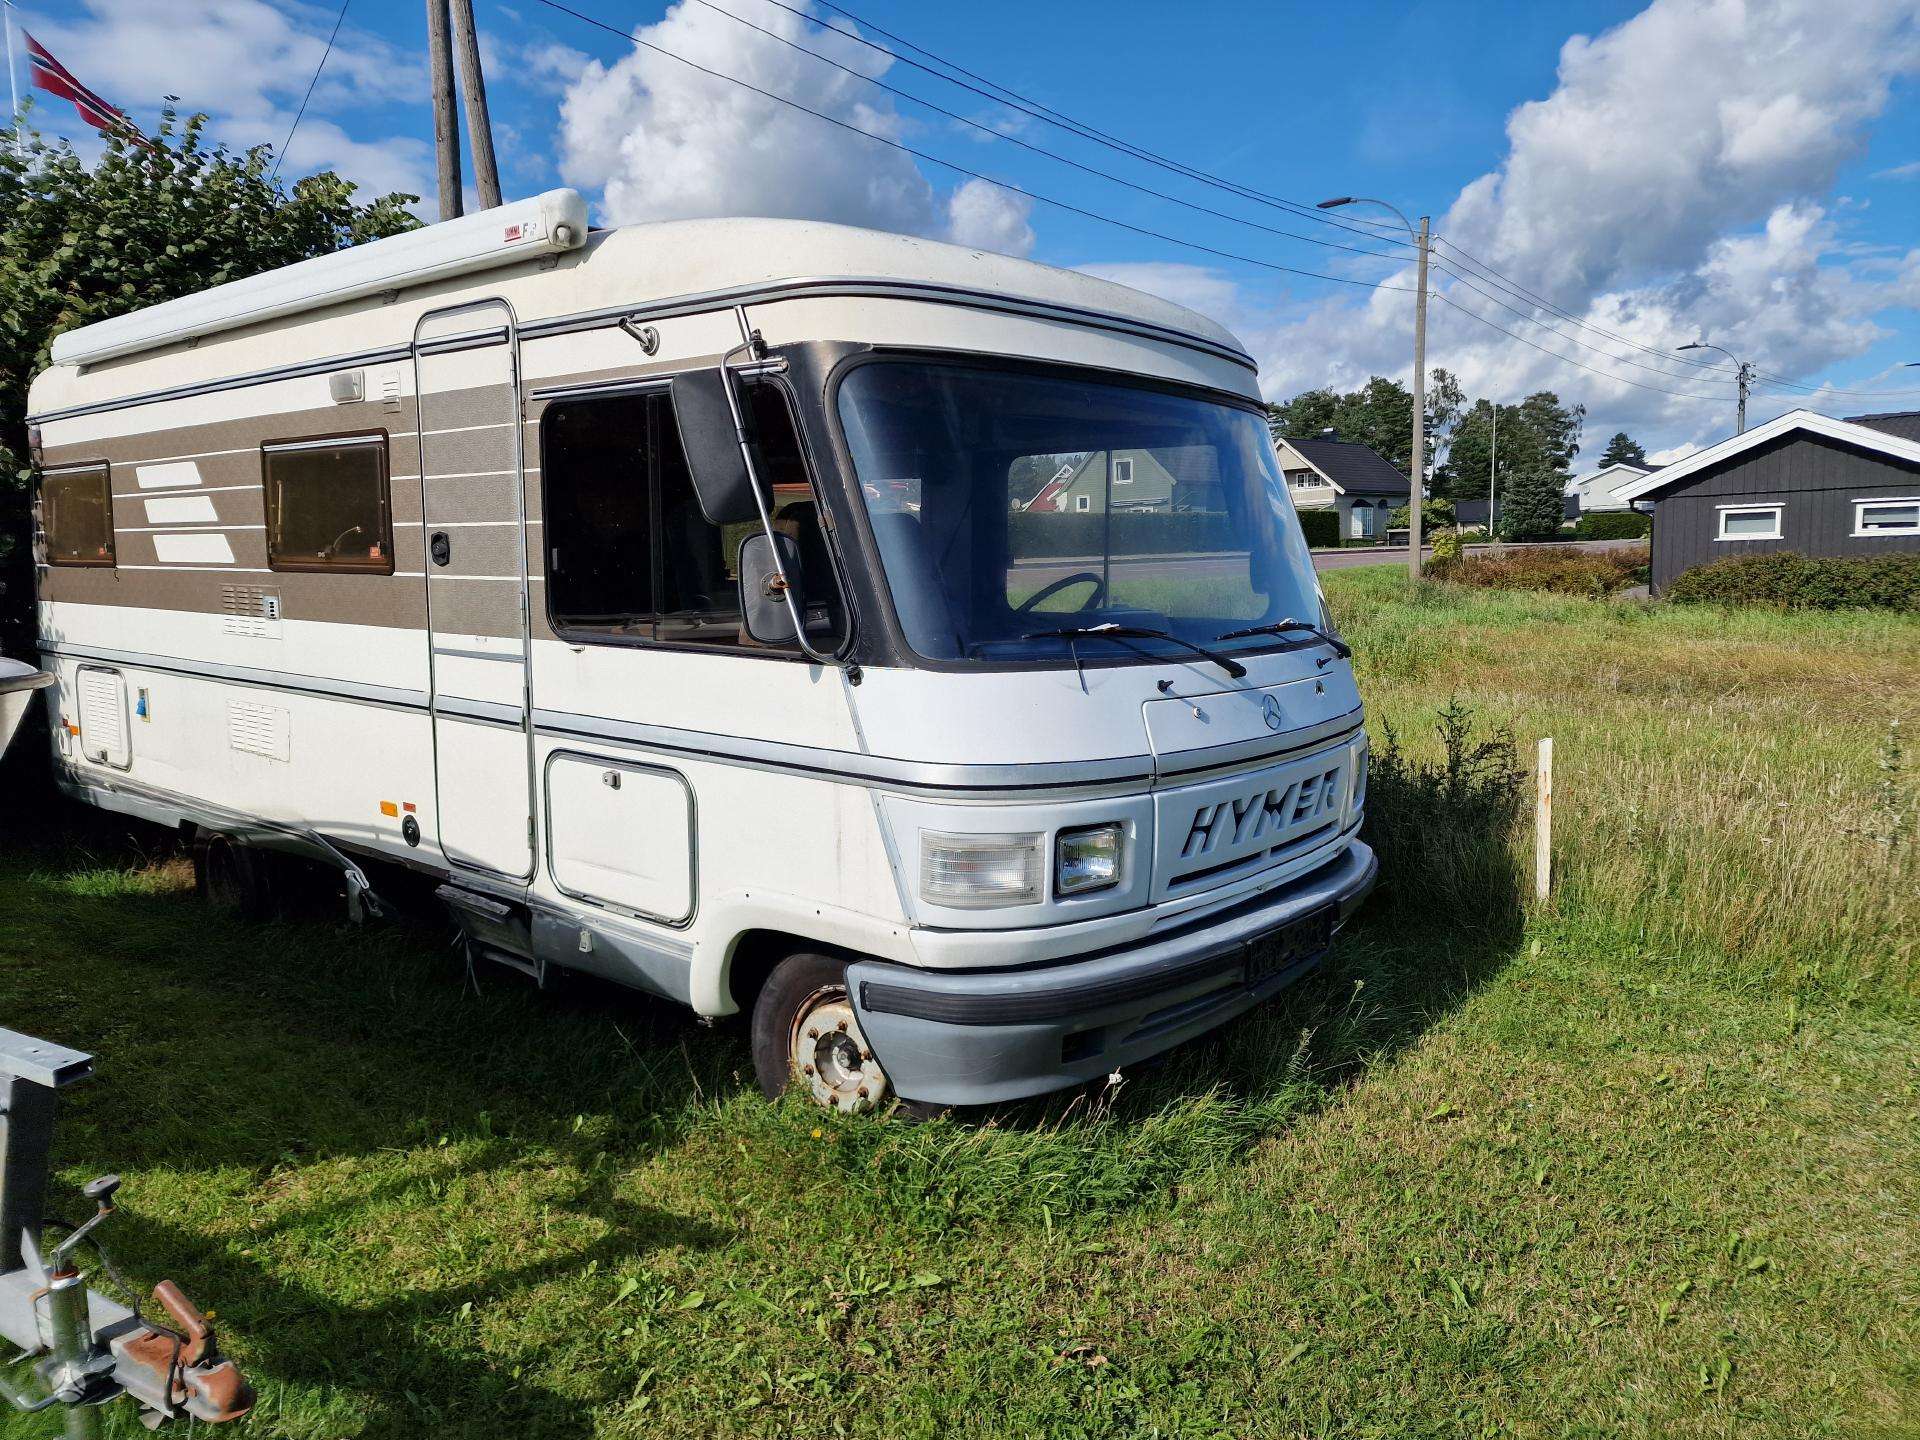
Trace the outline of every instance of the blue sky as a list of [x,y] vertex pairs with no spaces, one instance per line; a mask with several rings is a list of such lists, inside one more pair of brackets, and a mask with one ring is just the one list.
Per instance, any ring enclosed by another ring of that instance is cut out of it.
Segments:
[[[1588,450],[1622,427],[1661,454],[1712,442],[1731,426],[1729,376],[1671,356],[1674,345],[1703,336],[1752,359],[1765,376],[1752,410],[1760,418],[1801,403],[1833,414],[1920,407],[1920,337],[1920,25],[1908,0],[1710,0],[1486,6],[1419,4],[1149,6],[1087,0],[930,6],[900,0],[848,0],[861,19],[1088,125],[1245,187],[1308,204],[1334,192],[1373,195],[1434,218],[1442,241],[1429,356],[1477,393],[1512,400],[1543,386],[1589,406]],[[908,230],[1094,270],[1195,305],[1232,325],[1260,360],[1269,396],[1409,371],[1410,297],[1282,273],[1248,261],[1397,286],[1410,275],[1401,259],[1360,256],[1273,234],[1265,226],[1383,250],[1393,248],[1161,170],[954,87],[797,17],[806,0],[566,0],[571,9],[933,155],[1094,213],[1079,215],[944,170],[693,72],[534,0],[476,0],[508,193],[577,184],[607,223],[714,213],[786,213]],[[142,118],[171,92],[235,146],[283,139],[338,9],[288,0],[61,0],[20,6],[15,15],[89,84]],[[421,4],[355,0],[286,162],[290,172],[330,166],[371,188],[426,189],[432,177]],[[1254,223],[1240,224],[1132,192],[874,89],[863,75],[924,97],[996,131]],[[67,106],[43,96],[41,128],[89,142]],[[858,75],[834,70],[792,46],[823,50]]]

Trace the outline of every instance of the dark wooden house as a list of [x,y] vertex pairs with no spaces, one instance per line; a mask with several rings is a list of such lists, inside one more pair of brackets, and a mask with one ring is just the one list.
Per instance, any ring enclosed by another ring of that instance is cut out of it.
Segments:
[[1730,556],[1781,551],[1818,556],[1855,556],[1920,551],[1920,412],[1838,419],[1799,409],[1657,470],[1621,494],[1638,508],[1653,513],[1651,572],[1656,595],[1685,569]]

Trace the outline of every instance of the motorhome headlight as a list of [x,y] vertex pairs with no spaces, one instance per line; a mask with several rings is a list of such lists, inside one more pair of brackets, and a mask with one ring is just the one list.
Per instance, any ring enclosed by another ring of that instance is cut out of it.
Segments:
[[1036,833],[1012,834],[963,834],[922,831],[920,847],[920,895],[926,902],[952,908],[979,909],[1033,904],[1042,901],[1045,881],[1044,835]]
[[1064,831],[1058,837],[1055,866],[1055,891],[1062,896],[1081,894],[1118,885],[1121,875],[1123,828],[1118,821],[1106,824]]

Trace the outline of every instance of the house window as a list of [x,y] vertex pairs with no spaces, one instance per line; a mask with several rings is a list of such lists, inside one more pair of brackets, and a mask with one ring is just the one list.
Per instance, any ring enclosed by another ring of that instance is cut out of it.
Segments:
[[[556,631],[584,639],[610,643],[654,641],[710,646],[751,646],[743,631],[737,565],[741,541],[759,530],[758,520],[715,527],[699,508],[668,391],[662,388],[550,405],[542,418],[542,464],[549,614]],[[784,392],[770,383],[749,382],[744,389],[758,475],[770,490],[774,527],[796,538],[806,581],[809,636],[831,647],[841,628],[840,595],[797,434]]]
[[49,565],[111,567],[114,563],[114,538],[111,514],[110,469],[102,462],[44,473],[40,488],[40,516],[43,556]]
[[1131,485],[1134,481],[1134,460],[1130,458],[1116,458],[1113,463],[1113,484],[1118,485]]
[[1288,479],[1292,488],[1299,490],[1305,490],[1319,488],[1323,482],[1311,471],[1296,471],[1288,473]]
[[1920,534],[1920,497],[1895,498],[1854,501],[1854,537],[1882,537]]
[[1090,496],[1083,494],[1075,497],[1074,507],[1077,512],[1087,512],[1091,510],[1091,500]]
[[1722,541],[1774,540],[1782,538],[1781,522],[1783,507],[1777,504],[1762,505],[1727,505],[1718,507],[1718,531],[1716,539]]
[[262,448],[269,567],[277,571],[327,571],[392,574],[393,564],[386,436],[380,434],[269,443]]

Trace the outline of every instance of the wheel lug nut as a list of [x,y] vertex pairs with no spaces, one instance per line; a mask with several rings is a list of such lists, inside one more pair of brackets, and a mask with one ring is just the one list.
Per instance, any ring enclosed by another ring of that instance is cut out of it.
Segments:
[[846,1032],[848,1028],[848,1022],[844,1019],[837,1022],[836,1030],[840,1032]]
[[840,1099],[838,1095],[834,1095],[829,1097],[830,1106],[837,1108],[840,1103]]
[[813,1076],[816,1072],[815,1066],[811,1064],[807,1064],[803,1066],[803,1073],[808,1076]]
[[810,1039],[818,1039],[820,1034],[818,1027],[810,1027],[807,1031],[807,1037]]
[[862,1062],[870,1062],[874,1059],[873,1054],[870,1050],[863,1049],[860,1053],[860,1058]]
[[856,1094],[860,1098],[867,1098],[869,1095],[869,1087],[865,1085],[858,1086]]

